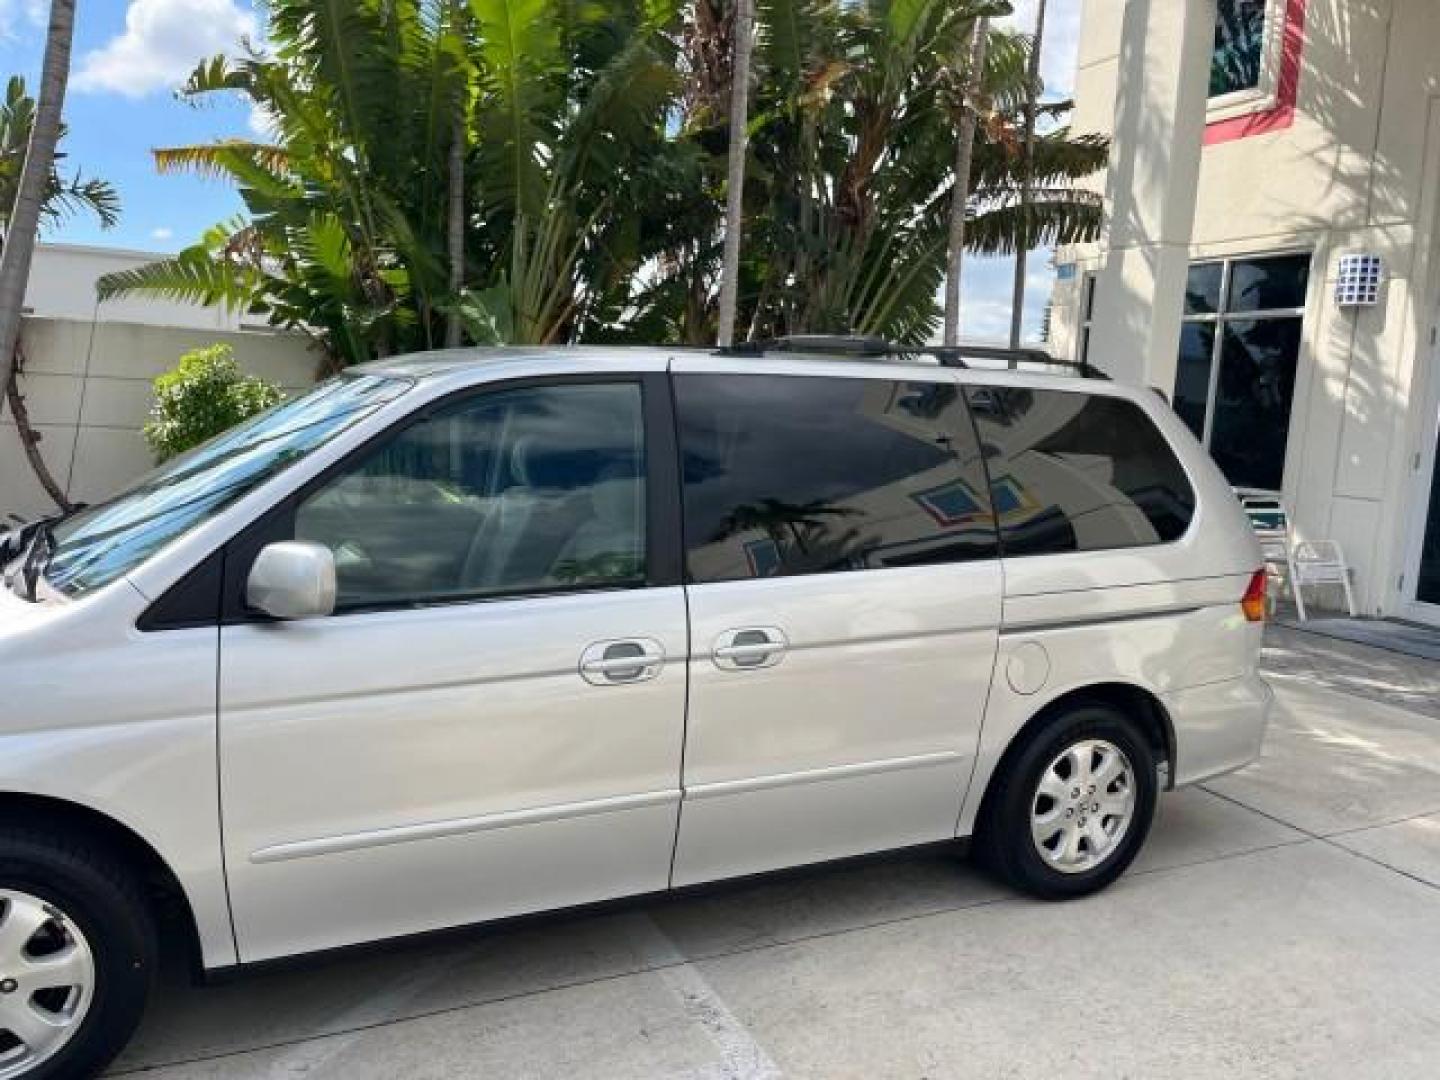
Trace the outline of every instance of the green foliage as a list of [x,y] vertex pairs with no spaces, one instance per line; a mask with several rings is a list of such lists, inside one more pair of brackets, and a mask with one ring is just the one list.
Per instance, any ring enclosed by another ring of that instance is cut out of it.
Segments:
[[[14,204],[35,118],[36,102],[27,93],[24,78],[12,75],[6,86],[4,100],[0,102],[0,232],[8,227],[8,217]],[[68,175],[62,172],[59,166],[66,156],[57,151],[42,206],[42,224],[55,226],[78,212],[93,213],[103,228],[112,228],[119,221],[120,205],[118,193],[107,181],[85,176],[78,171]],[[62,126],[61,139],[66,134]]]
[[[146,293],[236,309],[312,336],[333,367],[441,344],[452,313],[473,343],[714,341],[721,249],[734,3],[728,0],[268,0],[267,53],[206,60],[181,92],[190,102],[239,94],[273,122],[270,136],[156,150],[158,168],[226,178],[237,186],[246,211],[170,260],[102,279],[101,297]],[[1002,0],[759,0],[740,290],[740,335],[846,330],[923,341],[938,323],[965,38],[975,18],[1007,10]],[[992,30],[971,185],[969,246],[979,253],[1007,253],[1022,233],[1048,243],[1073,243],[1098,233],[1101,201],[1077,182],[1103,167],[1108,148],[1102,138],[1072,138],[1062,126],[1065,104],[1044,107],[1050,130],[1038,142],[1030,219],[1020,221],[1021,128],[1031,42],[1024,36]],[[450,149],[458,127],[463,137],[464,265],[453,289],[446,232]]]
[[228,345],[218,344],[184,353],[176,366],[153,381],[154,404],[142,432],[158,462],[163,462],[216,436],[244,420],[277,404],[281,399],[281,390],[273,384],[241,372]]

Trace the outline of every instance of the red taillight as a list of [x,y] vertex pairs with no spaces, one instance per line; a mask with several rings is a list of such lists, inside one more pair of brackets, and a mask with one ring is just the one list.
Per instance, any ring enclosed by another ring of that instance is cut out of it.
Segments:
[[1241,601],[1241,607],[1248,622],[1264,622],[1267,614],[1267,571],[1263,568],[1254,572]]

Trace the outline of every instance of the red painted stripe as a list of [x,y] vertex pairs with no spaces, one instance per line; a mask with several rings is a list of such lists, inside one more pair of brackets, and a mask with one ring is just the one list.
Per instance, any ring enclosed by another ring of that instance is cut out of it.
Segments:
[[1289,0],[1286,12],[1281,60],[1276,89],[1276,104],[1270,109],[1211,123],[1206,126],[1203,145],[1209,146],[1288,128],[1294,123],[1301,71],[1308,0]]

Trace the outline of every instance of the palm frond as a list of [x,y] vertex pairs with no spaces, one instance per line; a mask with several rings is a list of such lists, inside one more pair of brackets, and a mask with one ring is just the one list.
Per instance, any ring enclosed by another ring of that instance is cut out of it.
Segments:
[[97,281],[97,299],[104,301],[134,295],[144,295],[206,306],[220,306],[228,310],[249,310],[263,282],[263,274],[254,267],[215,257],[208,249],[198,245],[187,249],[173,259],[158,261],[133,269],[105,275]]

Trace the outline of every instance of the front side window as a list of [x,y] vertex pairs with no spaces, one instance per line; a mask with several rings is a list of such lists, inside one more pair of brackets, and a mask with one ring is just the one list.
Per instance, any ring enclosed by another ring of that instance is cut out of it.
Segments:
[[1167,543],[1182,537],[1194,515],[1195,497],[1184,470],[1155,424],[1133,402],[1069,391],[974,387],[968,391],[989,471],[1004,555],[1009,556],[1115,549]]
[[1175,408],[1234,486],[1276,491],[1282,484],[1296,376],[1303,337],[1303,313],[1308,289],[1311,257],[1306,254],[1199,263],[1190,268],[1174,398]]
[[708,582],[955,562],[994,556],[995,539],[983,468],[965,403],[954,384],[863,379],[748,375],[683,375],[674,379],[681,448],[688,572],[691,581]]
[[457,402],[409,425],[360,457],[303,499],[295,511],[293,538],[325,545],[335,553],[338,583],[337,610],[641,584],[645,581],[646,515],[642,390],[636,383],[533,386],[495,391]]
[[368,375],[348,375],[333,379],[242,424],[151,472],[118,496],[64,520],[52,529],[52,554],[43,572],[48,583],[62,593],[75,597],[105,585],[140,565],[161,547],[193,529],[399,395],[413,384],[408,380]]

